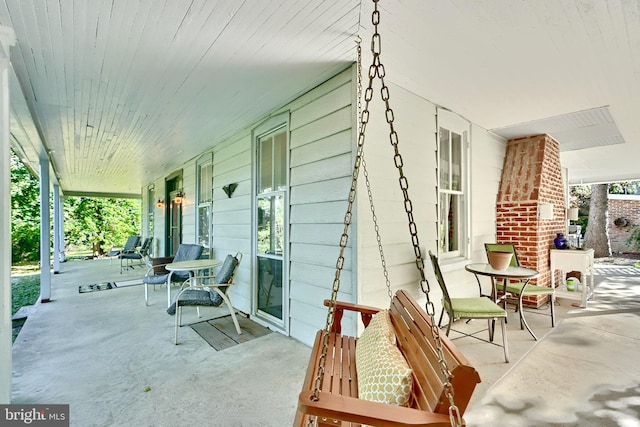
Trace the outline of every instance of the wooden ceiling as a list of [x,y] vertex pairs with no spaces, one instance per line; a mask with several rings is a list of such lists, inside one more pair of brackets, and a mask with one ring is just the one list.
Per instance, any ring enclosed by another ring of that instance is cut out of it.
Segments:
[[[0,24],[13,28],[18,39],[10,54],[15,75],[12,81],[12,139],[22,157],[35,166],[39,156],[50,155],[56,179],[67,194],[98,194],[139,195],[143,185],[162,176],[342,70],[355,60],[355,39],[360,34],[367,48],[371,30],[370,0],[38,0],[0,0]],[[640,124],[636,111],[640,94],[640,2],[624,0],[543,0],[529,1],[497,0],[381,0],[384,62],[390,80],[497,133],[542,127],[579,112],[604,111],[613,124],[612,145],[580,145],[563,151],[562,158],[573,183],[640,179]],[[576,120],[582,135],[590,135],[590,124]]]

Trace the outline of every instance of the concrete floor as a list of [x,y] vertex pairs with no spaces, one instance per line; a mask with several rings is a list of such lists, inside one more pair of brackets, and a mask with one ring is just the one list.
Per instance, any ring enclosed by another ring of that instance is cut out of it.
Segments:
[[[307,346],[276,332],[217,353],[189,328],[180,328],[180,346],[173,345],[174,318],[165,313],[166,292],[162,288],[151,294],[151,305],[145,308],[142,285],[84,294],[78,294],[78,286],[100,281],[118,281],[141,277],[145,271],[141,268],[119,275],[119,267],[107,260],[63,263],[61,273],[53,276],[52,302],[35,306],[13,347],[13,403],[70,404],[70,426],[282,426],[291,425],[310,350]],[[519,329],[516,314],[510,311],[507,329],[512,363],[503,363],[502,349],[467,337],[454,341],[480,373],[482,380],[465,415],[469,426],[591,426],[640,426],[640,364],[635,363],[640,345],[640,270],[625,267],[601,266],[597,268],[595,297],[587,309],[576,309],[564,300],[557,307],[558,324],[552,330],[549,317],[527,312],[527,319],[540,339],[536,343],[527,332]],[[203,313],[206,318],[228,315],[226,307]],[[455,327],[463,329],[483,328],[483,324],[458,322]],[[195,310],[185,310],[185,321],[196,321]]]

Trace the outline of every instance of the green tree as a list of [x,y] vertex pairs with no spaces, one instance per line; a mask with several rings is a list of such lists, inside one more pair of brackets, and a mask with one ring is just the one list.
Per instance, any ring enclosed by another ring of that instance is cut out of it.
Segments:
[[609,186],[609,194],[640,194],[640,181],[631,181],[629,182],[621,182],[611,183]]
[[39,180],[30,172],[16,155],[11,150],[10,170],[11,214],[11,229],[12,263],[39,261],[40,225]]
[[632,233],[627,242],[632,248],[636,250],[640,250],[640,227],[637,227]]
[[591,197],[591,186],[589,185],[570,186],[570,207],[578,207],[579,214],[578,219],[572,222],[572,224],[581,226],[582,235],[584,236],[586,232],[588,223],[590,201]]
[[141,204],[139,200],[78,197],[67,197],[64,204],[65,220],[65,235],[67,244],[92,248],[94,256],[102,255],[114,246],[122,246],[126,240],[128,236],[140,234],[141,222]]
[[[586,233],[590,209],[592,186],[590,185],[578,185],[570,187],[570,206],[579,208],[579,218],[571,224],[579,225],[581,226],[583,235]],[[628,182],[622,182],[610,183],[608,193],[611,194],[640,194],[640,181],[630,181]]]

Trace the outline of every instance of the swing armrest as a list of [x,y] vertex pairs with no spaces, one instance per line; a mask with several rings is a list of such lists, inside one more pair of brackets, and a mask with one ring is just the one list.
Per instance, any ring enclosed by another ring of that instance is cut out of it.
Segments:
[[[371,320],[372,316],[380,311],[380,308],[339,301],[335,301],[335,310],[333,326],[331,332],[341,333],[341,321],[345,310],[359,312],[362,321],[365,327],[367,327]],[[328,307],[332,306],[331,300],[324,300],[324,305]]]
[[405,407],[373,402],[356,398],[324,392],[320,392],[318,401],[313,401],[313,392],[305,390],[299,394],[299,407],[306,414],[333,419],[382,427],[403,426],[440,426],[444,427],[451,426],[449,415],[442,414]]

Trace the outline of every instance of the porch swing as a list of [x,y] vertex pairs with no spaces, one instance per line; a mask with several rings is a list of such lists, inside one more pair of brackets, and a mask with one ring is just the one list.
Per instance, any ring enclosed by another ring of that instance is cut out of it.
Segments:
[[[424,272],[424,266],[410,199],[408,193],[408,182],[403,172],[403,161],[398,149],[398,136],[394,128],[394,116],[389,104],[389,91],[384,81],[385,71],[380,59],[381,39],[378,29],[380,18],[377,0],[373,0],[374,6],[372,21],[374,28],[371,44],[373,60],[368,73],[368,86],[364,93],[364,108],[360,114],[360,125],[356,155],[343,231],[330,300],[325,300],[324,305],[328,307],[325,327],[317,332],[298,404],[293,426],[333,426],[352,427],[367,425],[384,427],[397,426],[463,426],[462,417],[480,377],[477,372],[446,336],[441,336],[434,319],[435,307],[429,296],[430,288]],[[399,174],[399,184],[402,191],[417,268],[420,276],[420,286],[426,297],[426,313],[406,291],[401,290],[392,295],[364,155],[365,130],[369,119],[369,107],[373,92],[373,81],[376,77],[380,80],[382,97],[386,110],[385,115],[390,128],[390,142],[394,150],[394,162]],[[340,279],[352,216],[358,177],[361,167],[365,179],[387,291],[391,302],[388,310],[337,301]],[[341,335],[341,322],[345,309],[358,313],[366,329],[360,338]],[[361,51],[358,43],[358,91],[361,96]],[[390,366],[394,367],[393,378],[379,374]],[[366,397],[359,393],[359,381],[368,387]],[[356,367],[356,358],[361,365]]]

